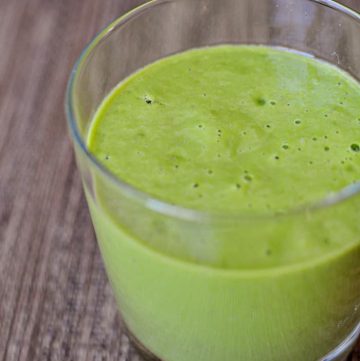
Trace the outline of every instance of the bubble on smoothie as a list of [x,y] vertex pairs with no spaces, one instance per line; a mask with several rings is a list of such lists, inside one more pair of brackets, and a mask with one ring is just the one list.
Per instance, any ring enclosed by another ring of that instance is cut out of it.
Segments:
[[256,99],[255,97],[255,102],[258,106],[262,106],[266,105],[266,100],[262,97],[257,97]]
[[153,97],[149,95],[145,95],[144,98],[144,99],[147,105],[148,103],[149,105],[153,103],[154,101]]
[[360,152],[360,148],[359,144],[356,143],[352,143],[350,147],[353,152]]

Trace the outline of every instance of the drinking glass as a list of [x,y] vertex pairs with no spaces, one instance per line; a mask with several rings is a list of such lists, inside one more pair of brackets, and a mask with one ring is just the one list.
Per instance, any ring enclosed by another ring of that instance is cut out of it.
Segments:
[[155,0],[139,7],[116,20],[98,35],[83,52],[72,73],[67,91],[66,108],[71,136],[90,211],[107,272],[129,337],[146,360],[178,361],[283,361],[345,360],[360,332],[360,183],[355,183],[320,201],[279,214],[261,214],[201,212],[172,205],[155,198],[112,174],[91,153],[87,146],[88,132],[95,113],[104,99],[115,86],[135,71],[163,57],[190,49],[225,44],[258,44],[307,53],[342,68],[356,78],[360,79],[360,15],[331,0]]

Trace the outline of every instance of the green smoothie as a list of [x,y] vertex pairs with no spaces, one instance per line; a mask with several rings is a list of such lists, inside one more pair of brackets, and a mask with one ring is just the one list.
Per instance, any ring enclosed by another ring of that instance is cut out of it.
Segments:
[[[150,195],[145,207],[130,198],[117,199],[116,188],[108,187],[99,177],[92,191],[96,196],[96,203],[88,197],[93,220],[108,273],[123,317],[128,327],[143,345],[164,361],[274,360],[317,361],[348,336],[360,320],[360,199],[353,197],[331,205],[335,193],[347,194],[352,184],[360,179],[360,86],[353,78],[334,66],[305,55],[283,50],[257,46],[220,46],[194,50],[168,57],[146,67],[119,84],[105,100],[94,118],[88,137],[88,148],[108,170],[127,183]],[[154,198],[173,206],[180,216],[153,211]],[[183,209],[193,209],[194,219],[187,217],[191,213]]]

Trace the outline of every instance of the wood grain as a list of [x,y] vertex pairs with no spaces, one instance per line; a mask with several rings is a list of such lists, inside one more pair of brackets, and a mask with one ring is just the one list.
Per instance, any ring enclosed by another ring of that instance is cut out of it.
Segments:
[[[141,0],[0,0],[0,229],[0,361],[32,361],[36,360],[61,361],[85,360],[102,361],[112,360],[131,361],[138,360],[121,331],[121,324],[110,288],[105,275],[90,221],[66,128],[63,107],[64,92],[69,72],[81,49],[97,30],[122,13],[138,4]],[[359,0],[350,0],[346,2],[360,10]],[[354,361],[360,360],[359,349],[350,358]]]

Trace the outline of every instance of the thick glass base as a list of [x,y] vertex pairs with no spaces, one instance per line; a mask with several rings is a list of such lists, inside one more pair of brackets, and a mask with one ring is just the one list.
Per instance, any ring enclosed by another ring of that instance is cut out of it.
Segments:
[[[339,345],[333,350],[324,357],[318,361],[351,361],[351,356],[349,356],[357,341],[360,335],[360,323],[347,338]],[[150,351],[133,335],[129,329],[125,328],[124,330],[130,341],[132,348],[135,352],[137,357],[137,361],[168,361],[166,360],[161,360]],[[193,361],[192,359],[188,361]]]

